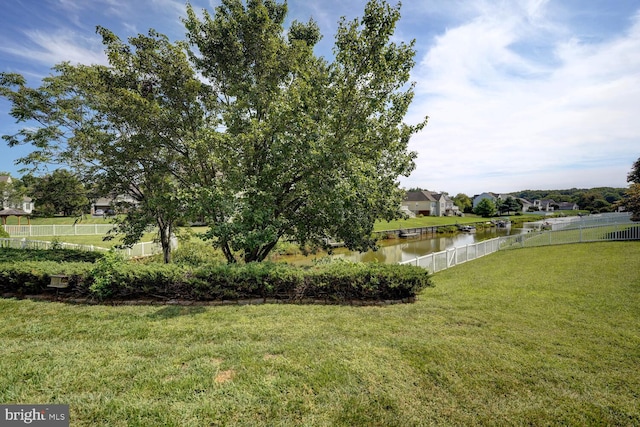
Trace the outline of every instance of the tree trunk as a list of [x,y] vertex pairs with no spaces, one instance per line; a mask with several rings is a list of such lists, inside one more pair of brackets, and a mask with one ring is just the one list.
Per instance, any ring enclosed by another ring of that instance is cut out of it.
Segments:
[[171,225],[159,224],[159,230],[161,246],[162,246],[163,258],[164,263],[167,264],[171,262]]

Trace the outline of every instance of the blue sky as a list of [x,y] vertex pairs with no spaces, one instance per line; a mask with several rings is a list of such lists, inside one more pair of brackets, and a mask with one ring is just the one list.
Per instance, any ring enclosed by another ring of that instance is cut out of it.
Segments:
[[[406,120],[412,124],[429,115],[428,127],[412,138],[410,148],[418,153],[416,168],[409,178],[401,178],[401,185],[471,195],[486,191],[507,192],[529,189],[591,188],[600,186],[627,187],[626,176],[640,152],[640,0],[404,0],[401,11],[402,17],[394,37],[398,41],[416,40],[416,64],[412,77],[416,84],[416,96]],[[101,25],[126,38],[153,28],[175,40],[186,38],[179,18],[185,15],[185,1],[168,0],[14,0],[3,2],[0,17],[0,71],[21,73],[35,87],[57,62],[107,63],[94,27]],[[315,18],[324,34],[316,53],[330,58],[337,22],[342,15],[350,19],[363,15],[365,0],[333,0],[313,1],[289,0],[289,20]],[[0,170],[20,176],[15,162],[28,148],[10,148],[0,141]],[[19,127],[9,115],[9,103],[0,99],[0,135],[14,133]],[[190,0],[194,8],[212,10],[217,0]]]

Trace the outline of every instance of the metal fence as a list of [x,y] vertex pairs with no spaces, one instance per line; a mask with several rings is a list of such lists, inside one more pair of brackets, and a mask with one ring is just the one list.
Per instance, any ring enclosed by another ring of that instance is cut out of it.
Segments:
[[74,225],[5,225],[4,228],[12,237],[29,237],[52,236],[96,235],[104,235],[114,228],[114,224],[78,224]]
[[399,263],[403,265],[411,265],[423,267],[434,273],[477,258],[502,250],[506,250],[531,247],[577,243],[612,241],[640,240],[640,224],[634,223],[606,223],[608,224],[586,227],[570,228],[561,230],[523,233],[523,234],[499,237],[481,242],[426,255]]
[[[108,248],[91,245],[74,244],[70,243],[33,240],[28,240],[25,238],[20,239],[16,238],[0,238],[0,248],[33,249],[52,249],[57,248],[83,250],[86,251],[108,251]],[[160,243],[150,242],[144,242],[133,245],[131,248],[116,249],[128,257],[140,257],[152,255],[163,252]]]

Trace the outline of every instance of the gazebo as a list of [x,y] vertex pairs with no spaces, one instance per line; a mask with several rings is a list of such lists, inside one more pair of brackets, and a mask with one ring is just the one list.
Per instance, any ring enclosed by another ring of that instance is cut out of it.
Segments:
[[6,225],[7,219],[10,216],[18,216],[18,225],[21,225],[21,217],[26,216],[30,226],[30,214],[20,209],[6,208],[1,210],[0,211],[0,217],[2,220],[2,225]]

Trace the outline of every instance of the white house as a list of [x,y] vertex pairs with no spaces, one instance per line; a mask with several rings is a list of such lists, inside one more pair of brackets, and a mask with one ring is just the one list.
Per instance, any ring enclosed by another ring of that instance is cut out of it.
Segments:
[[416,215],[433,216],[450,216],[459,214],[459,209],[447,195],[443,193],[437,193],[425,190],[423,191],[411,191],[407,192],[404,199],[401,204],[403,209],[405,209]]
[[[28,214],[32,213],[34,209],[34,204],[33,200],[29,197],[25,196],[21,198],[21,201],[9,201],[9,195],[6,189],[4,190],[0,201],[2,205],[1,207],[5,209],[19,209],[23,211]],[[0,177],[0,184],[11,184],[12,180],[10,176],[4,175]]]

